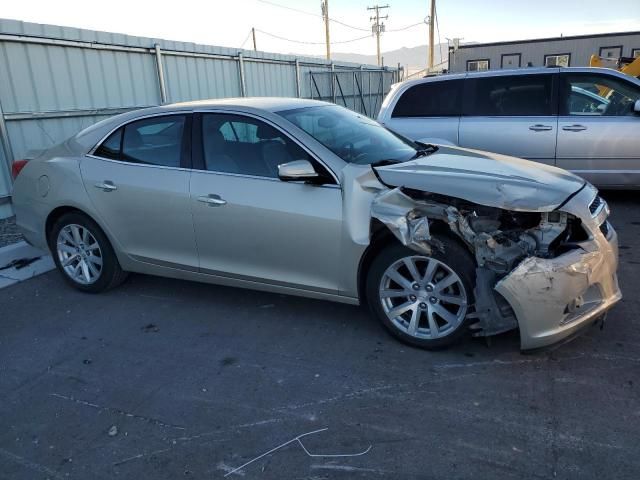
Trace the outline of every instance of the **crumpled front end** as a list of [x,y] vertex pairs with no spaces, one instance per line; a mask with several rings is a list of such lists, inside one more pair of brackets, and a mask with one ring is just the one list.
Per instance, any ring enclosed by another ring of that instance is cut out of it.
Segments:
[[516,328],[520,329],[521,349],[526,350],[548,346],[563,340],[600,317],[621,298],[616,275],[618,251],[616,233],[606,220],[609,212],[605,201],[598,197],[595,188],[587,184],[558,209],[549,211],[516,211],[473,203],[467,200],[405,188],[394,188],[378,193],[371,206],[371,215],[384,224],[404,245],[427,255],[434,249],[443,249],[431,230],[445,228],[460,238],[476,257],[476,274],[475,305],[468,315],[474,320],[472,328],[476,336],[489,336]]
[[[594,322],[622,298],[617,279],[618,251],[617,234],[606,219],[609,213],[606,203],[598,197],[593,197],[592,189],[586,189],[565,205],[564,210],[575,213],[581,219],[583,228],[587,231],[588,239],[578,243],[579,247],[553,258],[527,257],[511,272],[497,283],[495,290],[505,298],[514,310],[520,328],[521,348],[525,350],[548,346],[566,339],[585,326]],[[590,211],[586,206],[600,203]]]

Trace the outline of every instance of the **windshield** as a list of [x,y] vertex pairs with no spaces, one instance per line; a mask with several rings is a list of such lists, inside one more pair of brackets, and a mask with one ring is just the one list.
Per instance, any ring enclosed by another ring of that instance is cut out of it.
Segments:
[[306,132],[345,161],[351,163],[366,165],[385,163],[403,162],[416,157],[420,149],[417,145],[391,132],[375,121],[365,116],[342,107],[326,105],[328,106],[308,107],[276,112]]

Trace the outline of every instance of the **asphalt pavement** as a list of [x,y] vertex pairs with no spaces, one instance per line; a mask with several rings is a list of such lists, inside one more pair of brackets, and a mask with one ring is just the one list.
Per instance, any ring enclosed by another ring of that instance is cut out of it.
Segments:
[[[389,336],[362,308],[300,298],[138,275],[133,275],[122,287],[102,295],[85,295],[68,287],[55,271],[0,290],[0,479],[210,479],[221,478],[270,479],[378,478],[411,479],[497,478],[504,479],[640,479],[640,301],[634,291],[640,280],[640,196],[636,193],[605,193],[620,240],[620,281],[625,299],[611,311],[604,329],[593,328],[557,350],[531,355],[519,354],[516,331],[495,337],[490,344],[474,338],[446,351],[428,352],[406,347]],[[322,430],[296,440],[301,434]]]

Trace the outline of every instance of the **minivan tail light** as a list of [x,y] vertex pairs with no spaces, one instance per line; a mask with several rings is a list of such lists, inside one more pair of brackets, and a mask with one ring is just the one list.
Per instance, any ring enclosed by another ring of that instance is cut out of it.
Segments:
[[12,176],[14,180],[16,179],[22,170],[28,162],[28,160],[17,160],[12,163]]

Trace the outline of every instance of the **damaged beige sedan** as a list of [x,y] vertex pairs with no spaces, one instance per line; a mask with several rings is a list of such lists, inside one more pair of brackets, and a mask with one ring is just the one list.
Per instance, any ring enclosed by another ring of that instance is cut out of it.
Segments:
[[65,281],[85,292],[102,292],[124,281],[129,271],[324,299],[354,304],[365,303],[390,332],[403,341],[426,349],[449,346],[466,334],[489,336],[518,328],[523,351],[562,342],[600,319],[622,297],[617,282],[617,236],[607,219],[609,208],[593,186],[565,170],[510,157],[454,147],[417,144],[395,134],[363,115],[323,102],[296,99],[258,98],[183,103],[139,110],[107,119],[28,161],[15,162],[13,202],[19,226],[30,243],[50,250]]

